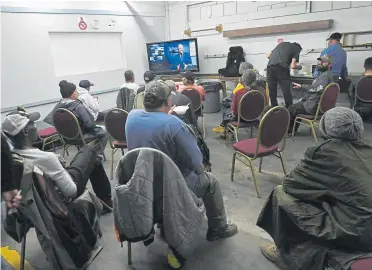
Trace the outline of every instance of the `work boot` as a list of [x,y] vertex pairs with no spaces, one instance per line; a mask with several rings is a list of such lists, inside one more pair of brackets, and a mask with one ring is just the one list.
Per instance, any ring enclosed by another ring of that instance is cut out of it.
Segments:
[[267,243],[261,247],[261,250],[264,256],[269,260],[278,266],[280,269],[285,270],[288,268],[288,267],[284,261],[283,260],[280,253],[275,244]]
[[207,241],[213,241],[221,239],[230,237],[238,233],[238,229],[236,225],[234,224],[226,224],[225,227],[215,230],[210,229],[210,228],[208,229],[206,237]]
[[171,249],[169,249],[167,257],[168,259],[168,269],[178,269],[182,268],[183,264],[179,261],[173,253]]

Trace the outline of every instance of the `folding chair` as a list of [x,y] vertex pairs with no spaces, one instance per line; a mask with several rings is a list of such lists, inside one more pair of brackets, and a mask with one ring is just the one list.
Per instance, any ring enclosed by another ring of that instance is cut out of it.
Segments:
[[125,127],[128,114],[127,112],[123,110],[118,108],[114,108],[107,113],[105,119],[105,124],[106,130],[109,135],[109,139],[111,150],[112,148],[111,154],[111,158],[110,179],[114,178],[113,177],[113,172],[114,154],[119,148],[124,156],[124,151],[127,147],[127,144],[125,134]]
[[295,118],[293,131],[292,132],[292,138],[294,137],[296,128],[296,124],[302,124],[307,126],[311,128],[312,133],[315,140],[317,143],[317,136],[314,128],[318,126],[317,121],[319,121],[322,115],[329,110],[335,107],[340,90],[338,83],[330,83],[326,88],[322,94],[316,111],[315,115],[310,115],[300,114]]
[[[234,178],[235,160],[237,159],[246,165],[250,167],[257,195],[257,197],[260,197],[259,192],[259,188],[257,183],[253,161],[258,158],[260,158],[259,171],[260,173],[262,168],[263,157],[273,155],[280,159],[284,174],[286,174],[286,171],[281,152],[282,152],[285,146],[285,141],[290,121],[290,115],[288,109],[278,106],[269,110],[262,118],[258,128],[258,134],[257,138],[246,139],[233,144],[234,152],[232,161],[231,180],[232,182]],[[283,145],[279,146],[280,142]]]
[[257,127],[259,124],[259,118],[262,114],[265,108],[265,98],[261,92],[255,90],[251,90],[242,97],[239,103],[238,112],[238,120],[230,122],[227,126],[225,130],[226,134],[229,131],[233,132],[237,143],[239,141],[238,136],[238,130],[244,128],[251,128],[251,138],[253,135],[253,127]]
[[54,142],[56,142],[60,140],[60,137],[55,127],[50,127],[40,130],[38,130],[38,133],[41,140],[43,141],[42,150],[43,151],[45,150],[45,146],[52,144],[53,148],[53,152],[55,152],[55,149]]
[[190,98],[192,104],[195,111],[196,115],[201,117],[202,119],[203,137],[205,140],[206,136],[205,125],[205,121],[203,112],[202,95],[196,89],[190,88],[192,89],[184,89],[181,93]]
[[[62,156],[64,157],[66,152],[69,147],[73,145],[77,147],[78,149],[82,146],[86,145],[89,143],[98,141],[97,137],[89,140],[85,139],[83,134],[78,120],[73,113],[66,109],[60,108],[53,115],[53,120],[56,129],[61,138],[63,146],[63,152]],[[103,153],[104,160],[107,159]]]
[[362,102],[364,107],[371,107],[372,109],[372,77],[371,75],[369,76],[362,76],[357,83],[355,87],[355,98],[353,106],[354,111],[358,101]]

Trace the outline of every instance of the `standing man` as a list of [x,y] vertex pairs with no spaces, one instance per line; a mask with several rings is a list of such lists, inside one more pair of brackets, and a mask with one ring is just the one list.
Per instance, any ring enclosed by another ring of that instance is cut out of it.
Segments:
[[297,43],[281,42],[283,43],[278,44],[274,50],[268,55],[269,60],[267,68],[267,79],[269,88],[271,105],[273,107],[278,106],[277,97],[277,84],[279,83],[283,93],[285,101],[286,107],[288,107],[293,104],[291,89],[291,84],[290,69],[297,69],[301,70],[303,66],[298,65],[299,59],[299,55],[302,49],[302,47]]
[[[347,55],[343,48],[342,49],[340,41],[342,37],[342,34],[336,32],[336,33],[331,34],[331,36],[327,39],[328,43],[328,47],[322,51],[320,56],[327,55],[331,56],[333,58],[332,73],[334,77],[335,81],[337,81],[341,76],[342,80],[346,78],[348,74],[347,67]],[[316,69],[314,73],[314,77],[315,77],[319,76],[320,72]]]
[[177,48],[178,52],[176,56],[175,57],[175,62],[174,60],[175,67],[177,71],[180,71],[188,69],[188,66],[192,64],[191,58],[189,53],[185,52],[184,53],[184,48],[182,44],[179,44]]

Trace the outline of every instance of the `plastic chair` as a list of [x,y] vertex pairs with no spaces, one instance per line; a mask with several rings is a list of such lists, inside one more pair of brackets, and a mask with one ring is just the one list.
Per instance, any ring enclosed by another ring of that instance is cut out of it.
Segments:
[[110,180],[113,178],[113,172],[114,154],[120,148],[123,156],[125,151],[123,150],[127,148],[127,144],[125,134],[125,127],[128,115],[126,111],[118,108],[114,108],[107,113],[105,117],[105,124],[106,130],[109,135],[109,139],[111,150],[112,148],[111,155]]
[[205,125],[205,121],[203,112],[202,99],[202,95],[196,89],[190,88],[192,89],[184,89],[181,93],[190,98],[192,104],[196,115],[200,115],[200,116],[202,119],[203,137],[205,140],[206,136]]
[[[62,156],[64,157],[66,152],[69,147],[73,145],[77,147],[78,149],[82,146],[87,145],[85,144],[95,142],[99,139],[93,138],[89,140],[86,140],[83,135],[79,122],[75,115],[67,109],[59,108],[53,115],[53,120],[56,129],[61,138],[63,146],[63,151]],[[104,160],[107,159],[103,153]]]
[[354,111],[357,104],[358,100],[362,102],[364,107],[365,106],[372,107],[372,76],[362,76],[357,83],[355,87],[355,98],[353,106]]
[[253,135],[253,127],[256,127],[260,124],[258,119],[262,114],[265,108],[265,97],[259,91],[255,90],[251,90],[242,97],[239,103],[238,112],[238,120],[230,122],[227,126],[225,130],[233,132],[237,143],[239,141],[238,136],[238,130],[242,128],[251,128],[251,138]]
[[[262,118],[258,128],[258,134],[257,138],[246,139],[233,144],[234,151],[232,162],[231,180],[233,182],[235,166],[235,160],[237,159],[246,165],[250,167],[257,195],[257,197],[260,197],[259,190],[254,170],[253,161],[258,158],[260,158],[259,171],[260,173],[262,168],[263,157],[273,155],[280,159],[284,174],[287,174],[281,152],[283,151],[285,145],[285,141],[290,121],[290,113],[285,107],[278,106],[269,110]],[[280,142],[283,145],[279,146]]]
[[[317,127],[317,121],[319,121],[322,115],[329,110],[335,107],[340,90],[338,83],[330,83],[326,88],[322,94],[316,111],[315,115],[311,115],[299,114],[295,119],[294,123],[294,127],[298,124],[296,123],[305,125],[311,128],[312,133],[315,140],[317,143],[317,136],[315,131],[315,127]],[[292,139],[295,134],[295,128],[293,129],[292,134]]]

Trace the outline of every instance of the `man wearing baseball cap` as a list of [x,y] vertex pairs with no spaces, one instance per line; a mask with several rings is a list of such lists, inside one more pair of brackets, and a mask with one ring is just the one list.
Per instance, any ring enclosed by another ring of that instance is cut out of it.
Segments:
[[[342,45],[340,42],[342,38],[342,34],[341,34],[337,32],[331,34],[329,38],[327,39],[328,43],[328,47],[321,52],[320,56],[326,55],[334,57],[333,58],[332,72],[336,82],[339,78],[345,79],[346,78],[348,74],[347,65],[347,54],[343,48],[342,49]],[[316,69],[313,76],[316,77],[320,75],[320,74]]]
[[[292,105],[288,107],[291,115],[291,121],[288,133],[291,134],[293,130],[294,121],[297,115],[302,114],[315,115],[320,99],[321,95],[328,84],[334,82],[334,78],[331,70],[333,62],[333,57],[329,55],[323,55],[316,60],[318,60],[317,69],[320,74],[312,83],[312,85],[304,89],[306,92],[303,98],[299,102]],[[302,85],[293,82],[293,88],[297,89],[302,88]],[[295,133],[298,128],[298,123],[295,128]]]
[[175,163],[178,167],[183,175],[188,186],[198,197],[203,199],[207,212],[209,228],[207,234],[207,240],[212,241],[232,236],[237,233],[237,226],[233,224],[228,224],[226,217],[222,195],[219,184],[215,176],[210,173],[204,172],[203,167],[203,157],[199,149],[196,141],[182,121],[177,117],[169,114],[171,107],[171,103],[170,99],[171,91],[170,87],[166,83],[159,81],[153,81],[147,85],[145,91],[144,104],[145,110],[134,110],[130,112],[126,124],[126,135],[128,146],[128,150],[144,147],[150,147],[161,151],[168,155]]
[[186,72],[181,73],[183,85],[179,85],[178,92],[181,92],[185,90],[189,90],[194,89],[198,91],[201,94],[203,102],[205,99],[205,90],[203,86],[197,85],[195,84],[195,80],[196,78],[194,73],[190,71],[186,71]]
[[96,194],[107,206],[112,207],[111,192],[111,185],[100,160],[94,147],[89,145],[83,147],[76,155],[68,167],[64,168],[59,158],[54,153],[42,151],[40,149],[34,148],[32,143],[39,138],[34,122],[40,118],[40,113],[27,113],[23,111],[17,111],[6,116],[2,126],[2,130],[11,140],[14,146],[13,152],[30,161],[34,165],[38,167],[45,175],[49,179],[54,182],[64,196],[67,198],[73,199],[82,194],[90,178],[93,189]]
[[81,80],[79,84],[78,94],[78,98],[84,105],[92,115],[96,123],[97,122],[103,122],[106,114],[104,112],[100,112],[99,108],[98,97],[93,97],[90,93],[90,87],[95,85],[88,80]]
[[134,103],[134,108],[137,109],[142,109],[144,108],[143,104],[144,98],[144,93],[146,85],[152,81],[154,81],[156,76],[155,77],[155,73],[151,71],[147,71],[144,73],[144,77],[145,85],[141,85],[137,91],[137,92]]

